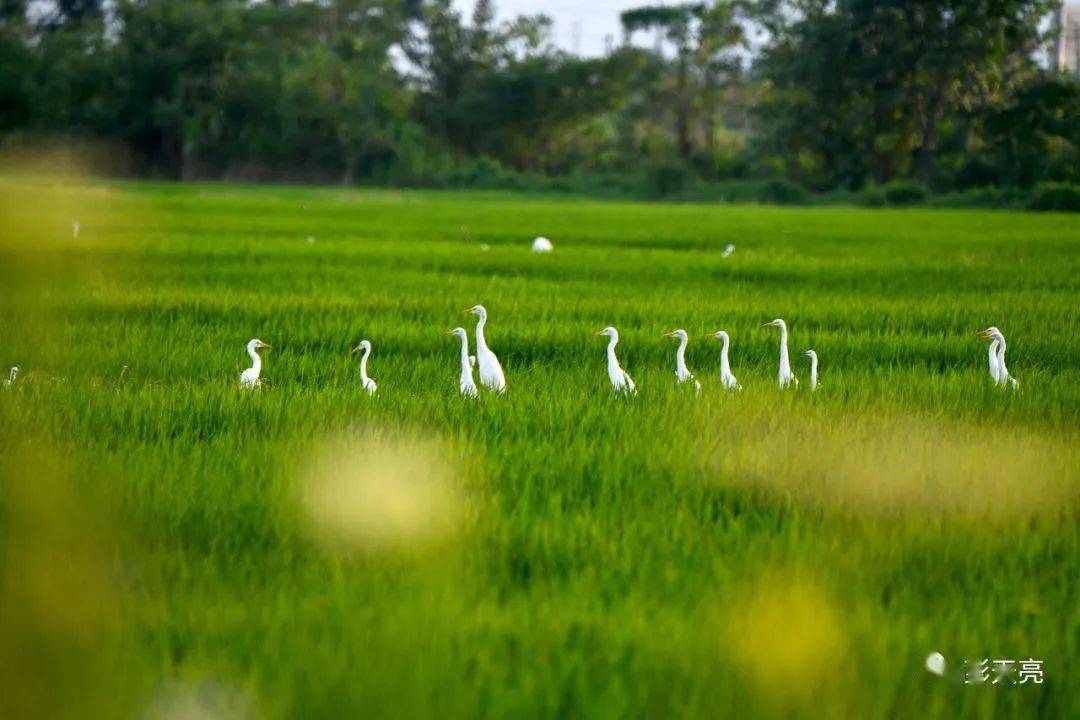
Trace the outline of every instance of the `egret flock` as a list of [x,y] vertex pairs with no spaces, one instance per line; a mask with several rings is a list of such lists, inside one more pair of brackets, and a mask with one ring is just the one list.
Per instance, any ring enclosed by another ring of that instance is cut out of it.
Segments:
[[[480,393],[473,377],[473,367],[477,366],[481,386],[497,393],[503,393],[507,386],[501,364],[487,343],[484,332],[488,317],[487,309],[482,305],[476,305],[462,312],[478,316],[475,331],[476,356],[470,356],[468,333],[463,327],[456,327],[443,334],[456,336],[461,341],[459,392],[465,397],[475,397]],[[609,326],[593,334],[607,337],[607,371],[614,393],[636,396],[637,385],[619,362],[616,351],[620,336],[616,328]],[[1018,381],[1008,373],[1005,364],[1005,338],[997,327],[991,327],[978,333],[978,337],[991,340],[988,355],[990,374],[995,384],[1018,387]],[[799,383],[791,368],[788,347],[788,329],[784,320],[778,318],[761,326],[780,329],[778,383],[782,389]],[[690,384],[697,392],[702,386],[686,365],[685,352],[690,338],[684,329],[676,329],[662,335],[679,340],[676,352],[676,379],[679,384]],[[719,330],[704,337],[721,340],[720,365],[720,380],[723,388],[733,390],[743,389],[731,371],[729,356],[730,338],[726,331]],[[244,388],[259,388],[262,362],[257,350],[272,347],[257,338],[246,344],[253,365],[240,375],[240,386]],[[370,394],[376,394],[377,384],[367,375],[367,363],[372,351],[371,341],[364,339],[352,350],[352,354],[361,353],[359,374],[362,387]],[[818,355],[813,349],[801,353],[809,359],[810,390],[818,389]],[[18,369],[13,367],[7,385],[13,384]]]

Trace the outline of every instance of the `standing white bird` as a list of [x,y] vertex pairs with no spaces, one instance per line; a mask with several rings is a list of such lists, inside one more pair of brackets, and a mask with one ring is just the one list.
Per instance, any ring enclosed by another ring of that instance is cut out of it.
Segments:
[[4,387],[9,387],[14,384],[19,371],[19,369],[16,365],[10,368],[9,375],[8,379],[4,383]]
[[351,351],[353,355],[358,352],[362,352],[359,373],[362,386],[369,394],[375,394],[377,390],[377,384],[367,374],[367,362],[372,350],[372,345],[367,339],[360,341],[358,346]]
[[468,350],[468,337],[466,332],[462,327],[458,327],[447,331],[443,335],[455,335],[461,339],[461,371],[459,385],[460,392],[463,396],[470,397],[476,397],[478,393],[476,386],[473,380],[472,368],[475,363],[475,357],[469,355]]
[[506,388],[506,383],[502,368],[496,356],[487,345],[484,334],[484,329],[487,319],[487,310],[481,305],[476,305],[462,312],[466,314],[474,314],[478,316],[476,328],[476,343],[477,363],[479,367],[479,375],[481,384],[500,393],[504,392]]
[[992,379],[995,384],[999,384],[999,371],[997,355],[998,353],[999,343],[996,339],[992,339],[988,347],[988,358],[989,372]]
[[607,367],[609,376],[615,392],[630,395],[636,395],[637,391],[636,386],[632,379],[621,367],[615,353],[615,348],[619,340],[618,331],[613,327],[609,326],[593,334],[597,336],[604,335],[610,338],[607,348]]
[[803,352],[803,355],[810,358],[810,387],[812,391],[817,389],[817,378],[818,358],[816,352],[811,349]]
[[798,381],[791,369],[789,359],[787,337],[787,327],[783,320],[778,318],[768,323],[763,324],[762,327],[777,327],[781,330],[780,339],[779,370],[778,374],[779,384],[781,388],[786,388],[792,383],[798,386]]
[[692,382],[696,391],[700,391],[701,386],[688,369],[685,362],[685,352],[688,342],[688,336],[684,329],[677,329],[672,331],[664,333],[662,337],[674,337],[679,339],[679,344],[676,355],[676,375],[678,383],[683,384],[683,383]]
[[[990,371],[997,385],[1010,385],[1014,388],[1018,388],[1018,380],[1010,375],[1005,364],[1006,342],[1004,336],[998,328],[992,326],[978,333],[979,337],[992,340],[989,353],[989,358],[995,358],[990,363]],[[994,355],[996,344],[996,358]]]
[[534,239],[531,248],[532,252],[537,253],[547,253],[553,251],[553,244],[547,237],[539,236]]
[[726,245],[721,254],[721,258],[726,258],[732,254],[735,248],[734,244],[730,243]]
[[720,364],[721,380],[722,386],[727,389],[742,389],[735,376],[732,374],[729,363],[729,347],[730,341],[728,333],[722,330],[706,335],[707,338],[714,338],[722,341]]
[[252,360],[252,367],[243,371],[240,377],[240,386],[243,388],[252,388],[259,387],[261,383],[260,378],[262,363],[261,358],[256,351],[260,348],[271,349],[271,346],[258,339],[252,339],[247,344],[247,352]]

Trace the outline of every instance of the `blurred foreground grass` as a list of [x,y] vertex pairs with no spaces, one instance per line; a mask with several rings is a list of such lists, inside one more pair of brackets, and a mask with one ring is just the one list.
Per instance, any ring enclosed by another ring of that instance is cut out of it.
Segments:
[[[0,362],[22,367],[20,382],[0,393],[0,716],[338,717],[343,716],[1078,716],[1080,698],[1069,669],[1080,651],[1078,509],[1080,229],[1069,215],[632,205],[472,195],[47,181],[0,180]],[[456,346],[440,332],[463,322],[458,310],[480,301],[491,311],[488,335],[508,374],[509,393],[469,403],[457,396]],[[674,327],[732,333],[732,366],[746,390],[728,395],[718,385],[716,344],[693,339],[687,359],[705,387],[699,397],[674,386],[674,347],[659,334]],[[775,389],[776,336],[759,325],[777,316],[788,319],[794,351],[813,346],[822,358],[820,391]],[[966,686],[958,679],[963,658],[1044,659],[1044,685]],[[618,326],[621,358],[642,389],[633,403],[610,397],[597,327]],[[977,331],[992,323],[1004,329],[1019,394],[991,388]],[[246,341],[256,335],[271,344],[259,393],[236,392]],[[359,389],[349,347],[371,338],[377,398]],[[936,650],[951,663],[946,679],[928,674],[921,661]],[[555,240],[551,256],[527,252],[537,233]]]

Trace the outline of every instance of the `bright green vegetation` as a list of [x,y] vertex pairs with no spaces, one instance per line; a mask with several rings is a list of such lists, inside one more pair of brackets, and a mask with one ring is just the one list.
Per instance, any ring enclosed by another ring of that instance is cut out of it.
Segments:
[[[1055,214],[633,205],[496,196],[117,184],[64,191],[6,183],[0,362],[24,370],[16,386],[0,393],[0,504],[0,692],[21,714],[96,706],[128,713],[194,699],[273,717],[454,716],[1077,716],[1080,702],[1074,671],[1079,654],[1080,336],[1075,331],[1080,272],[1080,224]],[[473,322],[459,311],[480,301],[489,309],[488,340],[503,362],[510,391],[470,402],[457,396],[458,344],[442,331]],[[342,540],[305,515],[305,487],[329,465],[344,473],[331,502],[348,530],[384,504],[414,507],[394,530]],[[962,658],[1043,659],[1044,684],[968,687],[960,681]],[[978,331],[991,323],[1003,329],[1019,393],[992,388]],[[633,401],[613,399],[605,372],[604,340],[591,334],[608,323],[620,329],[619,356],[641,389]],[[759,325],[779,315],[788,321],[799,390],[775,387],[778,334]],[[677,326],[691,333],[688,362],[704,386],[699,396],[674,385],[674,342],[659,335]],[[235,387],[252,336],[268,341],[263,389],[241,394]],[[716,328],[732,333],[732,367],[745,389],[732,395],[718,386],[718,343],[698,339]],[[378,397],[363,394],[349,348],[371,338]],[[820,391],[807,391],[806,347],[821,355]],[[927,674],[922,659],[936,649],[949,660],[948,679]],[[527,246],[537,233],[554,239],[555,253],[533,256]],[[451,485],[409,485],[399,465]],[[58,243],[76,216],[81,237]],[[335,460],[313,460],[328,437]],[[341,488],[355,482],[369,492],[359,499]]]

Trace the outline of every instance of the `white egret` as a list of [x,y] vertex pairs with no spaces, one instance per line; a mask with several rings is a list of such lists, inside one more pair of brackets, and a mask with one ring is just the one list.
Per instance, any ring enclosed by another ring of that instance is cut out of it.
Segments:
[[545,237],[539,236],[534,239],[531,248],[532,252],[537,253],[547,253],[553,251],[553,245],[551,241]]
[[251,388],[260,387],[260,377],[262,362],[261,358],[256,351],[261,348],[271,349],[271,346],[258,339],[252,339],[247,344],[247,352],[252,360],[252,367],[243,371],[240,377],[240,386],[243,388]]
[[372,345],[367,339],[360,341],[358,346],[351,351],[353,355],[358,352],[362,352],[360,363],[360,369],[359,373],[362,386],[369,394],[375,394],[377,390],[377,384],[367,374],[367,362],[372,350]]
[[786,324],[783,320],[778,318],[768,323],[763,324],[762,327],[775,327],[781,330],[780,339],[779,370],[778,376],[780,388],[786,388],[792,383],[798,386],[798,381],[791,369],[789,361]]
[[[996,384],[1003,385],[1011,384],[1013,388],[1018,388],[1018,380],[1010,375],[1005,364],[1006,342],[1004,336],[998,328],[991,326],[985,330],[978,332],[979,337],[992,340],[989,351],[990,369],[991,374]],[[996,346],[996,358],[995,354],[995,344]]]
[[19,369],[16,365],[10,368],[9,375],[8,379],[4,383],[5,387],[9,387],[14,384],[19,371]]
[[476,350],[480,381],[482,385],[501,393],[506,390],[506,383],[502,368],[496,356],[487,345],[484,334],[484,329],[487,319],[487,312],[483,305],[476,305],[462,312],[469,314],[474,314],[478,316],[476,328]]
[[730,340],[727,332],[720,330],[705,336],[708,338],[714,338],[722,341],[720,364],[721,379],[721,383],[724,388],[731,389],[742,389],[736,378],[731,372],[729,362],[729,348]]
[[688,369],[685,362],[685,352],[688,342],[688,336],[684,329],[677,329],[672,331],[664,333],[662,337],[674,337],[679,339],[679,344],[676,355],[676,375],[678,383],[683,384],[683,383],[692,382],[696,391],[700,391],[701,386]]
[[463,396],[470,397],[476,397],[478,393],[476,386],[473,380],[472,368],[475,363],[475,357],[468,354],[468,339],[466,331],[460,327],[444,332],[445,335],[455,335],[461,339],[461,371],[459,385],[460,392]]
[[735,248],[734,244],[728,243],[724,248],[721,254],[721,258],[726,258],[732,254]]
[[811,349],[803,352],[803,355],[810,358],[810,387],[812,391],[817,389],[817,378],[818,358],[816,352]]
[[632,379],[621,367],[616,356],[615,348],[619,340],[618,331],[610,326],[593,334],[597,336],[604,335],[610,338],[607,350],[608,373],[615,392],[630,395],[636,395],[637,391],[636,386]]

